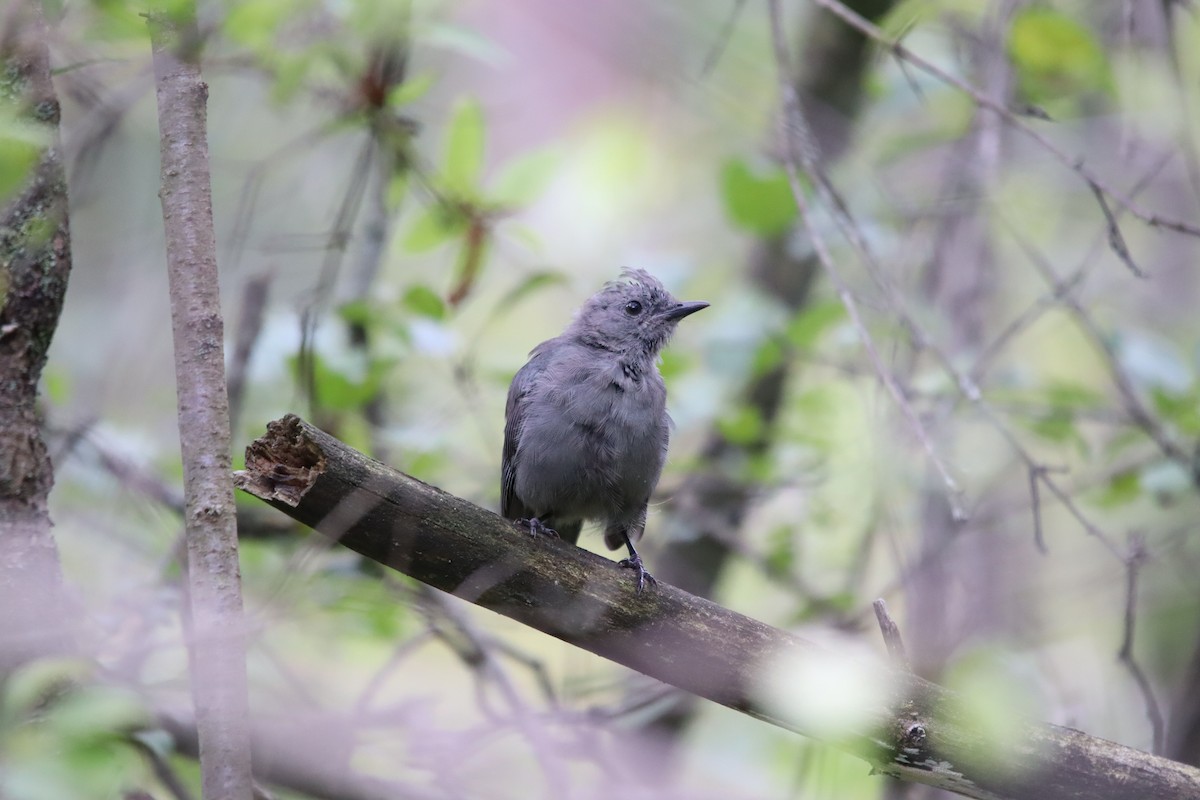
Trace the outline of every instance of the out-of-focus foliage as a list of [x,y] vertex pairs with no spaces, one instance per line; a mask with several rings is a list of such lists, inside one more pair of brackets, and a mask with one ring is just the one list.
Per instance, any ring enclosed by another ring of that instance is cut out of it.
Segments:
[[[1086,182],[961,93],[876,45],[865,49],[865,94],[853,119],[836,103],[811,106],[814,136],[833,120],[850,125],[821,161],[871,255],[857,252],[819,196],[815,218],[880,358],[929,436],[924,443],[877,373],[856,326],[822,275],[801,309],[783,303],[788,266],[811,255],[779,157],[776,72],[762,8],[748,3],[727,31],[730,2],[508,3],[255,0],[211,5],[202,19],[215,204],[231,360],[247,280],[272,275],[235,438],[241,446],[284,412],[310,413],[344,440],[446,490],[495,508],[506,388],[530,349],[562,330],[581,301],[626,265],[653,271],[679,296],[713,303],[683,325],[661,361],[675,422],[670,457],[641,547],[652,572],[667,545],[696,536],[683,505],[693,476],[726,480],[746,502],[718,588],[718,602],[815,639],[879,650],[869,603],[884,596],[913,648],[965,696],[963,708],[1004,743],[1018,710],[1148,749],[1145,701],[1115,657],[1123,633],[1128,535],[1144,536],[1135,650],[1164,706],[1175,695],[1198,637],[1196,476],[1154,444],[1112,376],[1119,369],[1157,426],[1188,451],[1200,435],[1195,238],[1144,225],[1109,199],[1129,248],[1151,279],[1135,279],[1109,249],[1110,227]],[[181,487],[157,190],[157,146],[143,7],[120,2],[67,5],[54,39],[71,180],[76,272],[44,384],[58,473],[53,512],[65,569],[101,650],[102,669],[39,664],[6,685],[0,736],[0,794],[16,798],[107,797],[140,787],[162,796],[141,745],[154,747],[194,787],[196,776],[156,727],[152,711],[187,704],[175,500]],[[703,705],[670,773],[634,730],[671,699],[644,701],[623,671],[458,601],[430,602],[411,585],[310,534],[260,525],[263,508],[240,497],[253,707],[268,737],[328,762],[421,789],[477,797],[563,796],[559,779],[583,796],[630,796],[658,778],[679,796],[875,798],[881,786],[859,761],[724,710]],[[881,21],[888,35],[1019,112],[1047,112],[1026,122],[1145,209],[1191,221],[1200,216],[1191,180],[1200,128],[1195,16],[1172,11],[1176,52],[1144,33],[1152,4],[1070,1],[1008,5],[962,0],[908,0]],[[42,139],[0,120],[0,194],[20,184]],[[963,489],[969,519],[937,539],[948,495],[928,456],[931,448]],[[1076,505],[1071,511],[1043,485],[1036,500],[1016,444]],[[796,65],[819,71],[825,49],[799,46],[813,26],[793,20]],[[781,381],[778,412],[763,408],[760,381]],[[979,385],[974,400],[945,368],[947,362]],[[1078,303],[1100,337],[1082,325],[1066,301]],[[803,696],[782,673],[779,696]],[[1035,504],[1047,554],[1034,544]],[[853,695],[830,682],[829,701]],[[588,529],[580,545],[602,549]]]
[[1110,92],[1112,88],[1111,66],[1100,44],[1083,23],[1049,7],[1030,6],[1021,10],[1013,19],[1009,34],[1008,46],[1023,95],[1028,102],[1040,107],[1058,101],[1078,102],[1093,93]]
[[149,775],[131,737],[148,722],[142,703],[131,691],[92,683],[92,667],[76,661],[45,660],[32,663],[7,678],[0,704],[0,792],[15,800],[52,800],[56,798],[119,796],[122,791],[133,789]]

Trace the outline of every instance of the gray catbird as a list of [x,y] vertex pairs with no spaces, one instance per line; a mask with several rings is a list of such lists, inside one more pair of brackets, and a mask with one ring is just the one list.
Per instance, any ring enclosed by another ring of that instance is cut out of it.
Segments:
[[605,541],[610,550],[626,545],[630,556],[619,564],[636,570],[638,592],[651,577],[632,544],[643,534],[650,496],[659,479],[668,446],[670,421],[665,408],[666,390],[656,360],[681,319],[708,306],[705,302],[677,302],[658,280],[643,270],[625,270],[620,281],[610,283],[586,302],[563,334],[538,345],[514,378],[508,394],[502,468],[502,513],[506,518],[522,520],[532,533],[555,534],[575,544],[584,520],[597,520],[604,525]]

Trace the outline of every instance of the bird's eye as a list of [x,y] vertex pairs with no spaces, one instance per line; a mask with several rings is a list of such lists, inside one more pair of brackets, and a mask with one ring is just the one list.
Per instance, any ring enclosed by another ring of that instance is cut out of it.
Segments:
[[625,306],[625,312],[631,316],[635,316],[641,313],[643,309],[642,305],[639,301],[631,300]]

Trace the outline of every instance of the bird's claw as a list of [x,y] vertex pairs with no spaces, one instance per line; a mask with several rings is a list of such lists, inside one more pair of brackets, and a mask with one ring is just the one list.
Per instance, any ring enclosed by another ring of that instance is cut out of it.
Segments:
[[657,580],[645,568],[640,557],[635,554],[629,558],[624,559],[618,562],[619,567],[633,569],[637,571],[636,593],[641,594],[644,587],[647,583],[652,586],[657,586]]
[[542,536],[552,538],[559,538],[558,532],[542,523],[540,519],[533,517],[533,518],[518,520],[518,525],[527,529],[530,535],[534,537]]

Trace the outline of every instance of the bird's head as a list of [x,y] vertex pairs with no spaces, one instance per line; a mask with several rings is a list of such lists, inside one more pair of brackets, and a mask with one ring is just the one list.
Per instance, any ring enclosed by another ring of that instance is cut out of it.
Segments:
[[569,330],[588,344],[623,354],[654,357],[669,340],[681,319],[708,306],[707,302],[678,302],[655,277],[641,269],[625,269],[618,280],[607,284],[584,304]]

